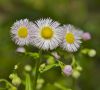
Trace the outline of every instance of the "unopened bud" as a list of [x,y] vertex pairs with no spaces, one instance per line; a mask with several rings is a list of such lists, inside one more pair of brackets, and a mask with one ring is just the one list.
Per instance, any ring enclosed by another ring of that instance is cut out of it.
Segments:
[[54,57],[50,56],[47,60],[47,64],[54,64],[55,62]]
[[96,50],[92,49],[88,52],[88,54],[90,57],[94,57],[96,54]]
[[18,65],[15,65],[14,68],[15,70],[18,69]]
[[63,70],[64,74],[68,76],[70,76],[72,74],[73,70],[71,65],[66,65]]
[[87,54],[89,50],[88,48],[84,48],[86,49],[82,49],[81,52],[83,54]]
[[16,52],[23,53],[27,52],[26,51],[24,47],[18,47],[16,50]]
[[56,59],[60,59],[60,57],[57,52],[52,52],[52,54]]
[[82,71],[82,67],[78,65],[76,68],[78,71]]
[[31,71],[32,69],[33,68],[29,65],[27,65],[24,67],[25,71]]
[[19,86],[21,83],[21,79],[18,77],[14,78],[13,77],[12,84],[14,84],[15,86]]
[[16,74],[13,73],[9,75],[9,78],[12,79],[17,76],[16,75]]
[[72,75],[75,79],[79,78],[80,74],[81,73],[77,70],[74,70]]
[[85,32],[84,34],[83,32],[82,39],[85,41],[92,39],[91,38],[91,34],[87,32]]

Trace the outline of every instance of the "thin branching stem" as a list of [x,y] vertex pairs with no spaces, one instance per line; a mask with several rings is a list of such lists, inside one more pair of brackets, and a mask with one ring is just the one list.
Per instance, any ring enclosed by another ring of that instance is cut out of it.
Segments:
[[37,60],[36,61],[36,68],[35,73],[34,86],[34,90],[36,90],[37,82],[38,77],[39,75],[39,71],[40,63],[42,56],[41,58],[42,54],[42,50],[39,51],[40,58]]

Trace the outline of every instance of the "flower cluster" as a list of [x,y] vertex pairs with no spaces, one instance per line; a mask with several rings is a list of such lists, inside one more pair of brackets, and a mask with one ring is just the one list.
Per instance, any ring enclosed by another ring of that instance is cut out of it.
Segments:
[[[24,53],[24,54],[29,56],[36,60],[35,63],[36,64],[35,66],[31,66],[31,64],[24,65],[24,68],[21,67],[23,66],[19,64],[19,63],[14,66],[14,70],[13,71],[10,75],[9,78],[12,82],[11,83],[8,81],[4,79],[0,79],[0,82],[4,82],[6,83],[5,86],[8,90],[18,90],[19,86],[23,85],[25,86],[25,90],[43,90],[44,85],[46,85],[48,84],[42,76],[39,75],[55,67],[60,67],[60,69],[63,75],[68,77],[68,76],[75,79],[78,79],[81,74],[81,72],[83,69],[80,64],[79,60],[71,53],[66,53],[66,51],[69,52],[76,52],[80,47],[81,42],[82,44],[82,40],[85,41],[90,40],[91,38],[91,34],[87,32],[83,32],[83,31],[77,28],[76,29],[73,25],[69,25],[71,24],[61,26],[61,24],[60,23],[49,18],[46,19],[40,19],[34,22],[30,21],[27,19],[20,20],[16,22],[15,22],[11,28],[11,36],[13,41],[19,46],[16,50],[16,52]],[[81,48],[83,49],[79,51],[79,57],[82,58],[82,55],[88,55],[89,57],[93,57],[97,54],[96,53],[95,49]],[[25,48],[23,47],[26,45],[31,45],[35,47],[39,48],[38,52],[27,52]],[[59,85],[61,84],[55,82],[53,85],[59,89],[64,90],[72,90],[73,87],[69,88],[69,87],[66,88],[67,84],[66,86]],[[18,69],[21,69],[19,68],[20,67],[24,70],[20,73],[22,74],[18,74]],[[41,53],[45,51],[42,50],[47,50],[47,52],[48,53]],[[60,47],[63,49],[54,49]],[[70,60],[72,60],[67,62],[68,58]],[[53,50],[53,51],[48,51],[49,50]],[[23,77],[23,78],[20,77],[24,76]]]
[[[23,80],[20,78],[16,72],[13,72],[10,76],[9,78],[12,80],[12,84],[11,88],[15,86],[17,86],[16,89],[21,83],[22,85],[22,81],[26,82],[25,83],[25,90],[33,90],[32,87],[35,90],[42,90],[43,85],[45,82],[45,81],[42,77],[38,77],[38,75],[43,73],[49,70],[54,67],[60,67],[61,69],[62,74],[65,76],[71,76],[71,77],[76,79],[79,77],[82,70],[82,68],[78,60],[76,60],[74,55],[72,53],[77,51],[79,49],[83,39],[83,41],[91,40],[91,34],[87,32],[84,32],[78,28],[75,28],[73,25],[69,24],[61,26],[61,24],[60,23],[49,18],[45,18],[47,19],[40,19],[33,22],[28,20],[29,19],[18,20],[20,21],[15,22],[11,28],[11,36],[13,41],[19,46],[16,50],[17,52],[24,53],[29,56],[33,57],[36,61],[36,66],[32,68],[30,64],[25,66],[23,72],[24,70],[24,74],[25,80]],[[88,49],[87,48],[80,50],[79,54],[88,55],[89,57],[93,57],[96,55],[96,51],[93,49]],[[39,48],[38,52],[26,52],[25,48],[23,47],[26,45],[31,45],[35,47]],[[45,55],[45,53],[42,54],[43,49],[48,51]],[[61,86],[60,88],[61,90],[62,86],[58,84],[54,84],[56,87]],[[18,68],[17,64],[16,66],[15,64],[14,70],[16,71]],[[68,59],[72,61],[70,62],[66,62],[64,61]],[[32,84],[31,76],[33,77],[34,81]],[[63,49],[56,49],[55,48],[59,47]],[[53,50],[53,51],[48,52],[50,51],[47,50]],[[66,51],[68,52],[72,52],[70,53],[66,53]],[[69,88],[68,88],[68,90],[73,90]],[[31,85],[34,84],[33,86]],[[40,62],[41,60],[41,64]],[[66,55],[67,54],[69,55]],[[80,56],[81,58],[81,55]]]
[[32,45],[44,50],[52,50],[58,47],[59,46],[65,50],[69,52],[73,52],[77,51],[80,46],[81,40],[80,41],[81,37],[82,39],[83,31],[80,30],[75,28],[74,26],[69,24],[70,25],[67,25],[61,26],[60,23],[49,18],[45,19],[40,19],[34,22],[29,21],[28,19],[20,20],[14,23],[12,27],[11,28],[11,32],[12,40],[18,45],[22,47],[22,46],[31,44]]

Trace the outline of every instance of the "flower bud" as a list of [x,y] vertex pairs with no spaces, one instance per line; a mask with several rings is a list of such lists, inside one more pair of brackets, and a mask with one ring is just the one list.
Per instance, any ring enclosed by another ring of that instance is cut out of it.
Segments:
[[13,73],[9,75],[9,78],[12,79],[17,76],[16,75],[16,74]]
[[46,65],[45,63],[44,63],[40,65],[39,71],[42,72]]
[[39,84],[43,84],[44,83],[44,79],[38,79],[37,82]]
[[47,60],[47,64],[54,64],[55,62],[54,57],[50,56]]
[[21,79],[20,78],[16,76],[17,77],[12,79],[12,84],[16,85],[14,86],[19,86],[21,83]]
[[24,67],[25,71],[31,71],[32,69],[33,68],[29,65],[27,65]]
[[56,59],[60,59],[60,57],[57,52],[52,52],[52,54]]
[[70,76],[72,74],[73,70],[71,65],[66,65],[63,70],[64,74],[68,76]]
[[44,81],[44,79],[38,79],[37,82],[37,89],[41,89],[43,85]]
[[40,68],[45,68],[46,64],[44,63],[40,65]]
[[82,49],[81,52],[83,54],[87,54],[89,50],[88,48],[84,48],[86,49]]
[[24,47],[18,47],[16,50],[16,52],[23,53],[27,52],[26,51]]
[[81,71],[82,71],[82,67],[78,65],[76,68],[76,70]]
[[14,68],[16,71],[18,69],[18,65],[15,65]]
[[74,70],[72,74],[72,76],[76,79],[80,76],[80,72],[78,70]]
[[94,57],[96,54],[96,50],[92,49],[88,52],[88,54],[90,57]]
[[42,88],[42,84],[37,84],[37,87],[35,88],[40,89]]
[[82,38],[85,42],[86,41],[91,39],[91,37],[90,33],[86,32],[84,33],[83,33]]

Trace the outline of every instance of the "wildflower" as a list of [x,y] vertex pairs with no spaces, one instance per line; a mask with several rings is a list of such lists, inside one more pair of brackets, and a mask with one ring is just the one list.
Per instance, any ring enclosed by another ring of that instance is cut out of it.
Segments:
[[87,32],[85,32],[84,34],[83,32],[82,39],[85,41],[92,39],[91,38],[91,34]]
[[63,38],[63,30],[62,32],[63,29],[59,26],[60,24],[58,22],[54,21],[53,20],[49,18],[50,19],[41,19],[36,21],[35,24],[37,25],[34,25],[34,32],[33,39],[30,40],[32,40],[32,44],[38,47],[39,48],[44,49],[42,50],[46,50],[50,49],[51,50],[57,47],[61,42]]
[[81,36],[81,35],[80,31],[75,28],[74,26],[70,25],[64,25],[64,28],[63,28],[65,32],[64,34],[64,38],[62,42],[61,47],[69,52],[73,52],[77,51],[80,46],[81,40],[80,42]]
[[17,45],[22,46],[27,45],[31,42],[30,41],[32,35],[32,33],[33,29],[32,31],[33,27],[32,29],[33,23],[28,21],[28,19],[23,19],[25,20],[20,20],[14,23],[12,27],[11,28],[11,35],[12,39]]
[[64,74],[68,76],[70,76],[71,75],[73,70],[71,65],[66,65],[63,70]]

